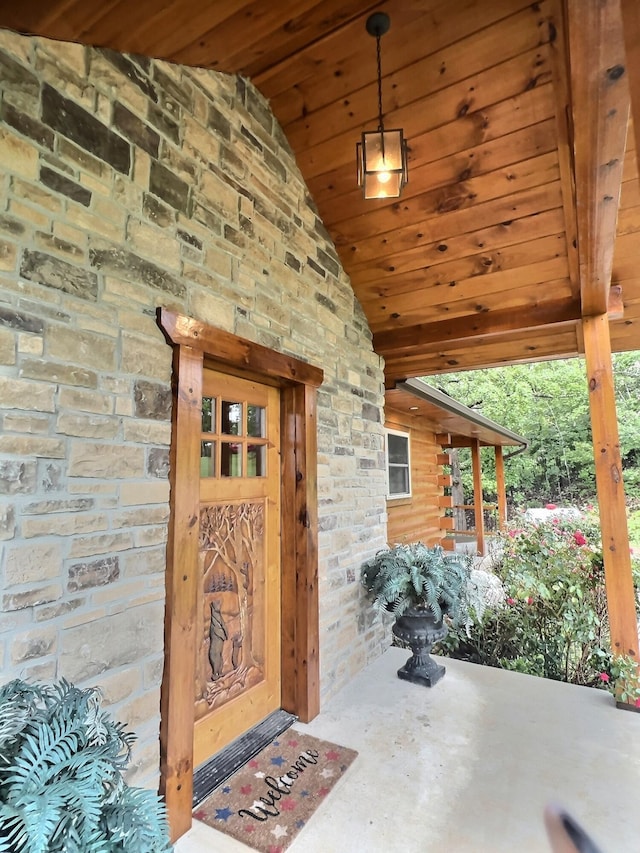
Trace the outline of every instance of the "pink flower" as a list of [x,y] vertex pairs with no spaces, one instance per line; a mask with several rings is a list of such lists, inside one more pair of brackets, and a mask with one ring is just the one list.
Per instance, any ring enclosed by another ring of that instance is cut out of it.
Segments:
[[506,599],[508,605],[513,605],[517,602],[512,598],[510,597]]
[[529,605],[533,604],[534,600],[532,597],[528,597],[526,601],[527,604]]
[[599,675],[600,680],[605,683],[608,683],[610,680],[610,676],[605,672],[601,672]]
[[584,535],[581,531],[578,530],[574,532],[573,537],[576,544],[580,546],[585,545],[587,541]]
[[636,707],[640,707],[640,697],[636,699],[634,704],[635,704]]
[[545,508],[549,510],[553,510],[557,509],[557,506],[555,504],[551,503],[547,503],[545,506]]

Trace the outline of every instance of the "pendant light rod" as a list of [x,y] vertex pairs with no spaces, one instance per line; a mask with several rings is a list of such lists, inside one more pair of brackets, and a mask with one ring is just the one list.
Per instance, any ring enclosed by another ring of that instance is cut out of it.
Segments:
[[369,16],[366,22],[366,29],[369,34],[376,38],[377,62],[378,111],[379,122],[378,127],[379,131],[384,131],[383,121],[382,92],[381,55],[380,41],[381,37],[390,29],[390,18],[386,13],[380,12],[376,12]]

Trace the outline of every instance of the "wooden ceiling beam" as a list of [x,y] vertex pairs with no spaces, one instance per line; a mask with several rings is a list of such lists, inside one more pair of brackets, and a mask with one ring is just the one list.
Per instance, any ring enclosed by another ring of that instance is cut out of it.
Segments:
[[629,110],[629,92],[626,72],[620,0],[567,0],[567,12],[574,166],[578,236],[578,259],[583,317],[607,313],[622,175]]
[[[416,355],[462,344],[472,337],[475,344],[494,337],[518,331],[526,332],[538,329],[547,332],[549,327],[578,322],[581,318],[581,307],[578,300],[564,300],[531,306],[525,311],[517,312],[512,309],[500,310],[435,322],[418,324],[408,327],[377,332],[373,338],[375,350],[386,358],[407,355]],[[610,289],[608,304],[609,320],[621,320],[624,314],[621,286],[614,285]]]
[[621,0],[621,6],[624,34],[626,58],[626,65],[629,81],[632,114],[634,115],[635,150],[638,166],[640,172],[640,4],[635,0]]
[[476,340],[516,331],[527,331],[535,328],[576,321],[581,317],[579,301],[565,301],[543,304],[530,308],[525,312],[515,312],[511,309],[488,312],[469,317],[461,317],[450,320],[421,324],[400,329],[378,332],[373,337],[374,349],[383,356],[398,355],[404,352],[420,351],[426,344],[431,348],[450,347],[472,338]]
[[541,335],[527,336],[517,331],[515,340],[505,342],[502,338],[473,346],[468,346],[410,357],[403,355],[385,360],[385,382],[389,384],[401,379],[425,376],[441,373],[454,372],[501,366],[520,363],[530,363],[553,359],[574,357],[579,354],[576,331],[582,324],[573,324],[553,327],[557,331],[544,337]]

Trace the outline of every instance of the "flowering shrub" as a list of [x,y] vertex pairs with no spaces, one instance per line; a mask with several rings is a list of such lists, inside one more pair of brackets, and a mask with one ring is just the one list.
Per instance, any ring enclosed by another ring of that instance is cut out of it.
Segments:
[[633,658],[627,655],[617,655],[610,660],[608,671],[601,672],[599,677],[602,683],[607,687],[617,700],[623,703],[640,707],[640,672],[638,662]]
[[613,678],[613,663],[609,651],[609,636],[600,532],[597,516],[588,513],[572,517],[558,514],[536,524],[523,519],[502,534],[494,571],[504,585],[504,604],[487,610],[481,624],[474,625],[468,635],[453,629],[438,649],[442,654],[479,663],[588,686],[607,687],[601,673]]

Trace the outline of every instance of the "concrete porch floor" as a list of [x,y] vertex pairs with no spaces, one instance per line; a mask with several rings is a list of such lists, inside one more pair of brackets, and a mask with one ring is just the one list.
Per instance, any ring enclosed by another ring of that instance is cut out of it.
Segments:
[[[360,756],[288,849],[292,853],[423,853],[430,851],[461,853],[550,853],[543,822],[543,807],[550,799],[561,803],[607,853],[640,852],[640,714],[616,710],[608,693],[442,658],[448,672],[432,690],[400,681],[395,674],[409,653],[392,647],[325,705],[321,714],[309,725],[296,724],[294,728],[357,750]],[[196,824],[176,845],[176,853],[240,853],[248,847],[202,824]]]

